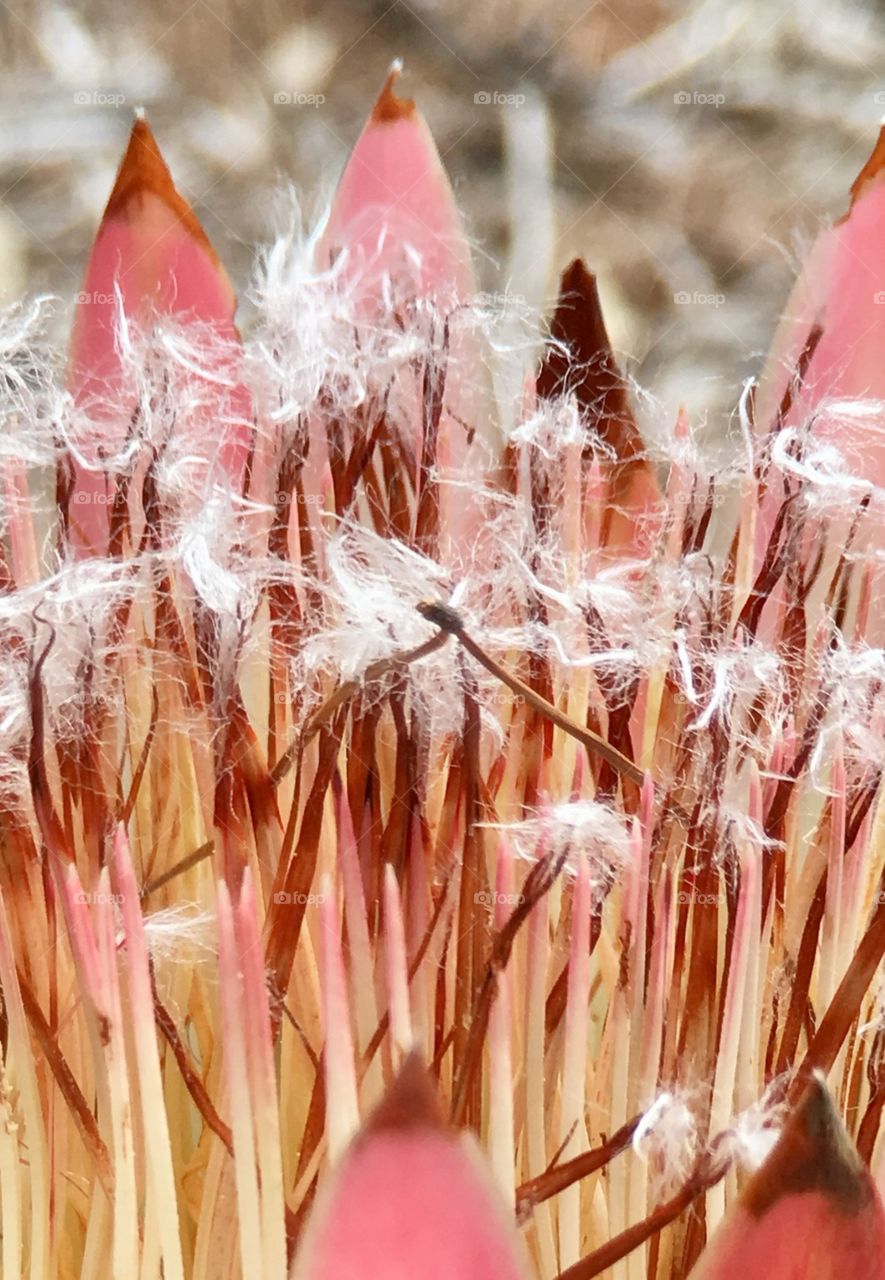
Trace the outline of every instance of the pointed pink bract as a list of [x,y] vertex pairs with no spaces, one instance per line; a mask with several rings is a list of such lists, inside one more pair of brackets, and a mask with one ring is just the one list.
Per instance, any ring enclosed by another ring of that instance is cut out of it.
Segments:
[[71,344],[68,385],[76,403],[91,418],[96,431],[81,449],[88,466],[74,462],[72,542],[83,553],[101,553],[106,549],[109,495],[99,462],[123,448],[136,406],[136,394],[124,371],[120,350],[121,323],[147,329],[158,315],[197,325],[212,344],[205,361],[205,376],[195,372],[206,433],[201,441],[207,461],[216,461],[234,488],[241,488],[251,432],[251,401],[235,370],[240,340],[234,321],[236,298],[226,274],[188,202],[177,191],[146,120],[139,118],[135,123],[93,247],[76,310]]
[[[488,409],[481,406],[487,387],[481,349],[475,334],[459,335],[457,313],[477,292],[468,245],[453,194],[430,131],[413,101],[396,97],[393,88],[400,69],[394,66],[345,167],[318,252],[318,267],[337,265],[341,289],[351,293],[358,314],[371,323],[394,326],[410,311],[425,312],[430,344],[444,367],[444,391],[432,459],[438,477],[442,559],[468,559],[480,522],[478,504],[469,487],[489,464]],[[418,376],[410,386],[406,378],[391,394],[391,417],[399,419],[418,458],[423,450],[422,404],[425,394]],[[469,435],[466,424],[478,424],[476,439]],[[314,438],[316,454],[324,442]]]
[[449,1280],[527,1280],[516,1231],[469,1137],[447,1129],[439,1115],[431,1081],[416,1055],[410,1057],[373,1117],[352,1145],[320,1195],[293,1271],[294,1280]]
[[341,177],[320,251],[321,265],[344,250],[348,256],[347,275],[359,275],[368,293],[383,271],[399,271],[407,264],[416,295],[455,299],[467,297],[473,290],[470,254],[452,191],[427,125],[412,100],[399,98],[392,90],[399,72],[392,69]]
[[[790,402],[781,425],[787,429],[811,425],[809,449],[832,447],[833,453],[824,463],[845,486],[845,496],[860,502],[866,482],[877,491],[861,537],[872,537],[878,547],[885,545],[885,432],[881,410],[874,403],[885,401],[885,363],[881,360],[885,334],[885,132],[884,128],[871,156],[852,188],[849,212],[818,236],[795,286],[774,342],[758,399],[757,420],[759,431],[769,432],[786,402]],[[764,505],[760,531],[763,540],[771,533],[781,488],[775,483],[773,497]],[[871,401],[863,413],[838,407],[840,401]],[[759,548],[759,559],[764,553],[764,541]],[[794,385],[799,371],[802,385]]]
[[885,1280],[885,1212],[872,1178],[853,1147],[821,1079],[817,1077],[787,1123],[773,1152],[745,1187],[739,1202],[732,1208],[691,1275],[693,1280],[745,1280],[749,1276],[764,1276],[769,1280]]

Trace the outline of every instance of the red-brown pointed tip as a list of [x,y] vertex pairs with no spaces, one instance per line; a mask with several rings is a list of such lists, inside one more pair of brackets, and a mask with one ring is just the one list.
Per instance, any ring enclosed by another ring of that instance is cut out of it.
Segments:
[[398,1074],[369,1118],[363,1132],[367,1135],[383,1131],[421,1129],[444,1130],[448,1127],[435,1084],[419,1053],[413,1052],[405,1060]]
[[134,120],[126,151],[121,162],[112,191],[105,209],[104,218],[126,218],[132,208],[140,205],[146,195],[151,194],[160,199],[183,224],[196,241],[203,246],[216,264],[218,259],[191,206],[177,190],[152,131],[145,118],[140,115]]
[[394,63],[391,68],[373,109],[371,119],[374,124],[385,124],[394,123],[400,120],[413,118],[416,110],[414,99],[400,97],[394,93],[394,87],[398,80],[401,73],[401,67],[400,63]]
[[145,118],[139,115],[134,120],[127,147],[119,167],[115,183],[107,204],[106,214],[110,216],[123,212],[131,202],[145,191],[153,191],[167,200],[171,197],[180,198],[175,190],[171,175],[160,152],[154,136]]
[[810,1192],[822,1193],[843,1215],[854,1216],[874,1197],[869,1175],[835,1109],[822,1077],[815,1076],[802,1099],[790,1117],[770,1157],[749,1182],[743,1194],[744,1205],[754,1217],[761,1218],[788,1195]]
[[558,300],[550,328],[552,340],[538,374],[537,391],[542,398],[552,398],[572,390],[576,392],[580,404],[592,418],[600,433],[616,447],[620,460],[629,459],[641,450],[641,443],[628,405],[625,385],[613,355],[601,307],[596,278],[580,258],[575,258],[562,273]]
[[576,257],[563,271],[560,280],[560,296],[566,296],[570,294],[577,294],[582,297],[588,297],[596,294],[596,276],[586,265],[582,258]]
[[880,129],[878,137],[872,152],[851,187],[850,192],[850,203],[847,217],[869,183],[876,179],[885,167],[885,124]]

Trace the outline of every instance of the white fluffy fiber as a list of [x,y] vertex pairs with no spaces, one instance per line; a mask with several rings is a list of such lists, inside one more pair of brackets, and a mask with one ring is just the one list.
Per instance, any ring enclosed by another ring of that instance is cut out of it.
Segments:
[[[340,520],[330,510],[321,457],[309,459],[304,471],[318,551],[317,564],[302,563],[292,520],[287,560],[268,554],[267,531],[273,512],[272,492],[238,496],[206,461],[205,402],[231,376],[231,352],[219,354],[207,332],[165,321],[145,334],[121,317],[118,346],[129,379],[126,412],[137,406],[138,429],[104,460],[108,471],[131,476],[136,513],[145,476],[151,469],[164,519],[163,543],[121,563],[99,558],[72,563],[60,559],[52,525],[37,521],[47,576],[0,595],[0,628],[39,647],[47,620],[59,636],[43,673],[48,707],[60,733],[78,732],[77,684],[87,663],[99,679],[109,660],[108,620],[115,604],[134,591],[148,601],[156,573],[171,568],[183,617],[195,606],[213,621],[227,662],[235,667],[252,645],[266,643],[261,601],[271,583],[285,583],[305,602],[312,588],[322,601],[291,660],[293,678],[313,703],[338,682],[361,677],[371,663],[417,645],[434,633],[414,607],[429,596],[453,603],[480,644],[517,674],[530,652],[548,659],[559,689],[585,671],[591,678],[591,698],[603,714],[630,696],[637,676],[663,667],[693,710],[688,732],[700,740],[719,723],[752,753],[756,737],[767,747],[786,725],[790,657],[757,640],[709,624],[727,605],[720,580],[729,539],[709,533],[705,547],[673,561],[656,548],[649,561],[601,562],[593,549],[567,549],[556,518],[540,533],[527,499],[496,490],[482,473],[459,481],[484,515],[483,533],[464,564],[444,565],[366,528],[364,507]],[[369,321],[337,264],[319,272],[312,264],[322,227],[306,233],[296,210],[290,226],[263,252],[252,297],[256,313],[240,365],[256,404],[256,455],[276,457],[336,417],[346,434],[365,429],[364,411],[387,408],[407,444],[416,433],[414,394],[424,362],[443,360],[443,318],[430,302],[410,303],[391,291],[387,314]],[[84,439],[85,419],[64,391],[64,368],[45,340],[46,299],[11,308],[0,320],[0,463],[5,470],[2,530],[17,516],[13,473],[28,472],[34,509],[52,512],[56,463]],[[824,753],[833,734],[840,735],[848,755],[873,764],[881,760],[883,650],[840,639],[811,653],[834,696],[817,749]],[[449,316],[450,357],[477,379],[490,363],[521,362],[541,323],[518,297],[484,295]],[[721,490],[735,493],[748,474],[747,429],[732,449],[703,450],[692,436],[663,422],[649,399],[637,396],[645,433],[661,473],[679,474],[694,520],[703,508],[712,476]],[[566,500],[563,477],[583,432],[573,400],[526,406],[509,439],[545,475],[554,514]],[[860,482],[830,445],[806,451],[798,462],[784,432],[773,451],[803,485],[809,515],[857,498]],[[460,660],[453,642],[410,670],[411,686],[437,731],[453,730],[461,720]],[[28,693],[20,665],[6,661],[10,674],[2,694],[2,751],[8,772],[27,718]],[[503,691],[493,677],[469,663],[489,732],[499,733]],[[878,419],[880,406],[838,404],[827,412]],[[713,525],[738,518],[726,505],[714,511]],[[766,713],[751,727],[749,709],[761,697]]]

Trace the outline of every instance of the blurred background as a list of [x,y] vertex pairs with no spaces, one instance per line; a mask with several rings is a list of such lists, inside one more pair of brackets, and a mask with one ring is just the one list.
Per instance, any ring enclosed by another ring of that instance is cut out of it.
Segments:
[[[557,271],[577,253],[598,273],[611,335],[632,373],[672,410],[683,399],[695,415],[725,421],[743,377],[758,367],[804,248],[822,223],[843,213],[850,184],[871,149],[885,108],[885,15],[879,2],[769,0],[607,0],[189,0],[82,0],[76,7],[47,0],[13,0],[0,6],[0,295],[52,291],[70,304],[136,108],[145,107],[179,187],[192,202],[242,294],[249,283],[256,245],[272,236],[283,189],[293,184],[309,217],[321,210],[394,56],[404,59],[400,93],[416,97],[437,139],[475,245],[482,287],[551,299]],[[60,333],[69,313],[58,308]]]

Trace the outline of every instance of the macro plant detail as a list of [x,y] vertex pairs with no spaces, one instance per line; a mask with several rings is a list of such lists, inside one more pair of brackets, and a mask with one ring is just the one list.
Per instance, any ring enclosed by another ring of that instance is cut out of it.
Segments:
[[885,860],[881,302],[885,147],[881,139],[852,190],[849,212],[813,246],[760,381],[744,388],[727,444],[707,447],[684,414],[668,424],[623,374],[609,342],[592,271],[572,262],[547,325],[517,297],[478,294],[468,244],[439,156],[415,104],[397,95],[392,70],[318,228],[293,221],[262,253],[251,295],[255,319],[241,336],[232,285],[142,118],[137,118],[78,295],[70,348],[60,361],[46,335],[47,299],[19,303],[2,317],[0,616],[0,1260],[4,1277],[308,1280],[587,1280],[591,1277],[725,1280],[754,1267],[771,1277],[883,1277]]

